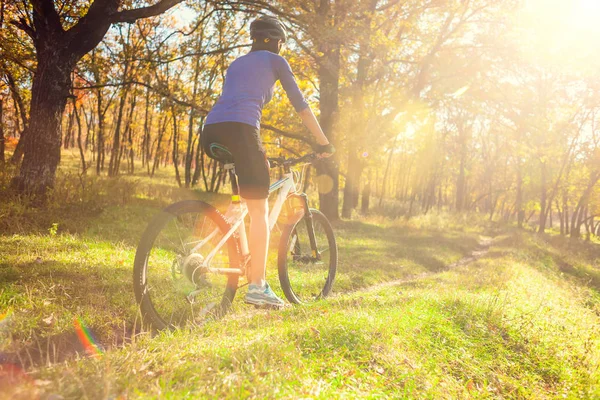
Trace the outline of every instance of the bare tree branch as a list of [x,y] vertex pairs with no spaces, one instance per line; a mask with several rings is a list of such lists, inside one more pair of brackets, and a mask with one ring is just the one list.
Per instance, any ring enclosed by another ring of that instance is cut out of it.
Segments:
[[261,128],[269,130],[273,132],[282,136],[301,141],[309,144],[310,145],[314,144],[307,135],[303,135],[303,134],[284,131],[273,126],[268,124],[261,123]]
[[251,47],[251,44],[243,44],[239,45],[235,45],[230,47],[209,51],[199,52],[195,52],[187,53],[177,57],[165,60],[160,60],[145,58],[135,58],[131,61],[144,61],[153,63],[158,64],[165,64],[181,60],[188,57],[197,56],[205,56],[225,53],[234,49]]
[[35,30],[29,25],[27,23],[24,18],[20,18],[19,20],[14,20],[10,21],[10,23],[23,31],[35,42],[36,38],[37,40],[37,35]]
[[132,23],[139,19],[151,17],[159,15],[165,12],[176,5],[182,2],[184,0],[162,0],[151,6],[128,10],[124,10],[113,14],[109,16],[110,23],[117,23],[121,22]]

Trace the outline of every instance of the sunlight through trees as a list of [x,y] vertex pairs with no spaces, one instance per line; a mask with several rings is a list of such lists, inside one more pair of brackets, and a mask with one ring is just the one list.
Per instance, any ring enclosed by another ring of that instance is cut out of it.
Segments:
[[[2,2],[0,61],[1,165],[17,165],[13,188],[39,194],[52,185],[62,148],[78,151],[83,173],[113,176],[144,172],[152,177],[157,169],[172,168],[178,186],[216,192],[227,187],[222,166],[205,156],[199,142],[205,115],[219,95],[228,64],[249,48],[248,22],[262,13],[278,16],[291,31],[284,52],[307,99],[318,112],[325,132],[338,150],[335,157],[319,166],[316,174],[331,190],[320,190],[320,208],[331,218],[352,218],[359,210],[406,218],[433,210],[480,211],[492,218],[534,224],[540,232],[552,226],[571,236],[600,233],[600,207],[597,183],[600,178],[598,57],[600,7],[593,1],[451,1],[413,0],[400,2],[376,0],[333,1],[263,1],[143,2],[134,10],[118,0]],[[311,141],[280,88],[263,114],[263,139],[271,155],[310,152]]]

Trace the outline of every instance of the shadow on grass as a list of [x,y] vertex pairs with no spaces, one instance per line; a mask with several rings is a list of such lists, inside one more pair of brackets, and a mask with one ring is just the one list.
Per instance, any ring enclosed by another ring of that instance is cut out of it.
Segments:
[[558,236],[542,235],[538,235],[538,238],[544,242],[545,246],[536,246],[536,250],[552,260],[560,272],[567,274],[575,278],[584,284],[600,292],[600,245],[592,242],[586,242],[581,240]]
[[436,273],[446,270],[449,265],[457,261],[479,247],[478,235],[450,230],[432,230],[415,228],[408,225],[385,227],[358,221],[337,222],[335,229],[338,239],[340,264],[339,269],[341,274],[350,273],[354,275],[371,274],[379,281],[401,278],[425,272]]
[[124,330],[115,328],[114,334],[109,337],[99,333],[92,328],[85,327],[85,330],[77,328],[46,337],[36,337],[28,341],[26,345],[21,347],[15,351],[0,352],[0,365],[15,365],[25,370],[63,362],[76,357],[96,356],[112,348],[123,346],[131,343],[135,335],[141,332],[139,327],[133,326]]
[[53,261],[40,261],[10,264],[0,264],[0,280],[2,284],[0,292],[0,302],[13,309],[3,324],[9,339],[3,346],[5,351],[0,354],[0,364],[12,364],[27,369],[52,363],[59,363],[78,355],[83,356],[94,354],[92,343],[101,351],[128,343],[134,335],[141,331],[138,315],[134,312],[135,302],[131,288],[131,269],[126,266],[109,268],[102,265],[86,265]]
[[[41,261],[38,257],[35,261],[10,264],[0,263],[0,280],[3,284],[0,291],[0,302],[13,310],[5,325],[12,329],[11,336],[14,342],[27,343],[33,339],[40,340],[50,340],[53,344],[55,335],[60,349],[63,341],[62,335],[72,332],[74,318],[84,318],[90,325],[90,329],[97,332],[101,343],[112,343],[117,337],[116,332],[132,330],[136,323],[135,302],[133,295],[131,280],[131,268],[127,266],[110,266],[75,262]],[[56,331],[64,331],[57,335]]]
[[[11,261],[0,263],[0,281],[4,283],[0,292],[0,304],[12,304],[15,310],[27,309],[28,314],[14,315],[19,320],[12,339],[22,347],[5,357],[28,366],[48,362],[59,362],[75,355],[86,354],[73,329],[72,318],[82,316],[90,324],[89,328],[103,346],[108,347],[125,342],[135,330],[137,315],[131,280],[133,256],[142,233],[151,219],[166,203],[151,199],[137,198],[124,205],[111,204],[101,210],[67,209],[47,216],[33,229],[15,236],[0,236],[0,246],[7,249],[1,252],[9,256]],[[337,223],[335,229],[339,244],[340,263],[335,291],[341,292],[389,280],[426,272],[439,272],[477,247],[476,235],[453,231],[417,229],[409,226],[380,226],[364,222],[351,221]],[[45,224],[58,223],[58,235],[48,235]],[[201,199],[211,202],[223,202],[223,194]],[[52,313],[58,321],[43,322]],[[61,231],[75,235],[61,235]]]

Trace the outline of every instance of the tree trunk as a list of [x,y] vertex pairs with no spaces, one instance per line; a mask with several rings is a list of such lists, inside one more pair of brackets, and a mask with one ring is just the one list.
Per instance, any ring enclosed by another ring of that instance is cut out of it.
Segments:
[[409,208],[405,218],[407,220],[411,218],[413,211],[414,204],[416,197],[416,191],[414,191],[411,195],[410,197]]
[[[128,93],[128,89],[125,89],[120,99],[116,123],[114,136],[112,146],[111,155],[109,163],[109,167],[108,176],[117,176],[119,172],[119,164],[118,159],[120,154],[121,142],[121,128],[123,115],[123,111]],[[126,72],[123,75],[123,77],[127,77]],[[127,72],[127,64],[125,69]]]
[[[337,144],[334,132],[334,124],[338,113],[339,95],[340,53],[340,44],[335,36],[336,32],[336,14],[331,8],[336,4],[330,0],[321,0],[317,17],[318,22],[323,34],[319,49],[323,55],[320,60],[318,69],[320,96],[320,124],[324,133],[331,143]],[[336,155],[322,161],[318,166],[320,178],[319,201],[320,209],[331,222],[339,219],[339,168]]]
[[457,178],[456,189],[456,197],[455,202],[457,211],[460,212],[466,209],[469,205],[467,201],[467,180],[466,173],[468,152],[469,132],[467,130],[472,128],[469,126],[464,126],[467,125],[464,116],[460,116],[457,122],[458,135],[457,142],[460,151],[459,158],[459,174]]
[[[24,138],[26,134],[28,122],[26,109],[21,95],[16,84],[14,77],[8,72],[6,72],[7,82],[13,99],[15,110],[15,119],[17,130],[19,130],[22,125],[22,129],[20,132],[20,137],[14,152],[11,158],[11,163],[16,165],[20,163],[23,156],[24,142]],[[19,117],[20,115],[21,125],[19,122]]]
[[544,233],[545,231],[547,215],[547,198],[546,175],[546,166],[545,162],[541,162],[541,178],[540,205],[541,209],[540,214],[539,226],[538,233]]
[[366,132],[364,94],[364,90],[367,78],[369,68],[372,62],[370,55],[371,47],[371,28],[372,20],[378,0],[370,0],[365,13],[365,19],[363,23],[364,29],[360,32],[358,37],[359,43],[359,58],[357,64],[357,73],[356,80],[353,85],[352,100],[352,122],[348,148],[348,153],[347,172],[344,189],[344,193],[342,211],[342,218],[350,218],[352,214],[352,210],[358,206],[358,202],[361,176],[364,166],[359,155],[361,149],[358,147],[358,139],[364,136]]
[[149,147],[150,137],[150,128],[151,122],[149,119],[150,116],[149,109],[150,90],[148,86],[146,89],[145,104],[144,129],[144,137],[142,143],[142,152],[141,150],[142,158],[142,167],[144,167],[148,164],[148,172],[149,170],[149,151],[150,145]]
[[589,199],[598,180],[600,180],[600,172],[595,171],[590,175],[590,179],[587,187],[580,198],[577,205],[573,216],[571,228],[571,238],[579,238],[580,236],[581,227],[585,220],[584,215],[584,211],[587,210]]
[[209,190],[208,179],[206,169],[210,169],[210,160],[207,168],[206,163],[206,158],[204,154],[204,151],[202,151],[202,155],[200,159],[201,163],[201,174],[203,179],[205,190],[206,192],[211,191]]
[[565,235],[564,220],[564,214],[562,210],[560,209],[560,205],[558,199],[555,200],[556,209],[558,214],[560,227],[560,235],[563,236]]
[[567,189],[564,189],[563,194],[563,209],[564,229],[564,233],[565,235],[569,235],[570,231],[570,212],[568,204],[568,194]]
[[390,148],[390,152],[383,178],[382,184],[382,188],[381,192],[378,206],[381,207],[382,205],[383,198],[385,194],[385,188],[387,184],[387,180],[392,161],[394,151],[396,146],[397,140],[397,135],[395,136],[392,147]]
[[128,120],[126,131],[126,135],[128,139],[128,173],[132,175],[134,174],[135,168],[134,161],[135,155],[133,139],[133,122],[136,114],[134,114],[137,102],[137,92],[134,92],[129,115]]
[[357,155],[357,150],[353,144],[348,150],[348,168],[345,182],[342,212],[342,218],[351,218],[353,209],[357,207],[358,203],[358,198],[360,183],[360,177],[362,173],[363,167],[361,160]]
[[361,207],[361,212],[364,216],[368,213],[370,200],[371,190],[370,182],[367,182],[364,187],[362,192]]
[[87,151],[91,147],[93,153],[95,149],[94,146],[94,136],[93,129],[94,123],[93,116],[93,112],[87,112],[84,105],[82,105],[82,110],[84,118],[86,125],[86,135],[85,139],[84,150]]
[[516,197],[515,208],[517,213],[518,227],[521,228],[523,227],[524,218],[523,201],[522,182],[523,184],[522,175],[522,168],[519,162],[517,166],[517,172],[516,193]]
[[71,113],[68,114],[67,122],[67,126],[63,141],[63,147],[66,151],[67,150],[71,144],[71,137],[73,134],[74,115],[72,111]]
[[[195,109],[192,107],[190,111],[188,125],[188,138],[186,150],[185,165],[185,187],[188,188],[192,185],[192,165],[194,149],[193,137],[194,127]],[[192,104],[195,104],[198,91],[198,79],[200,71],[200,56],[196,56],[194,62],[194,74],[193,81],[192,100]],[[201,38],[198,44],[197,42],[197,47],[200,47],[201,42]]]
[[194,113],[193,108],[190,112],[190,115],[188,125],[188,137],[186,150],[185,161],[184,179],[185,183],[185,188],[189,188],[192,183],[192,172],[193,150],[195,143],[193,139],[193,132],[194,124],[193,126],[194,117]]
[[104,122],[105,113],[103,109],[103,96],[102,91],[100,88],[97,92],[97,108],[98,118],[97,151],[96,170],[96,174],[99,175],[104,168],[105,147]]
[[459,175],[457,180],[456,191],[456,210],[459,212],[463,210],[465,203],[465,166],[464,157],[461,156],[459,170]]
[[[162,121],[158,135],[155,153],[154,154],[154,160],[152,168],[150,172],[150,177],[153,177],[156,169],[158,168],[160,160],[160,152],[161,142],[165,132],[168,119],[168,118],[163,116]],[[150,156],[149,159],[147,160],[150,160]]]
[[72,61],[64,60],[53,53],[54,48],[50,45],[48,51],[38,53],[38,64],[34,75],[31,95],[30,122],[24,145],[24,156],[19,175],[13,181],[13,186],[22,192],[44,196],[48,188],[53,188],[56,170],[60,160],[61,140],[60,124],[71,86],[71,79],[70,75],[74,65]]
[[176,114],[176,110],[174,105],[172,105],[173,125],[173,149],[172,158],[175,170],[176,180],[179,187],[182,187],[182,183],[179,170],[179,159],[178,150],[179,152],[178,143],[178,128]]
[[0,167],[3,167],[5,163],[5,138],[4,134],[3,113],[3,98],[0,97]]
[[78,130],[77,138],[77,142],[80,154],[82,165],[82,174],[86,175],[87,168],[84,151],[82,143],[82,127],[80,118],[79,114],[77,110],[76,100],[74,98],[73,103],[73,113],[75,117],[77,125],[77,132]]
[[586,230],[586,241],[590,241],[591,239],[591,232],[590,223],[593,227],[593,216],[589,216],[589,209],[590,208],[586,207],[585,219],[584,222]]
[[203,166],[203,160],[204,156],[202,147],[201,142],[202,128],[204,121],[204,117],[202,117],[200,123],[198,134],[197,147],[195,154],[195,161],[194,172],[192,180],[192,186],[196,186],[200,178]]

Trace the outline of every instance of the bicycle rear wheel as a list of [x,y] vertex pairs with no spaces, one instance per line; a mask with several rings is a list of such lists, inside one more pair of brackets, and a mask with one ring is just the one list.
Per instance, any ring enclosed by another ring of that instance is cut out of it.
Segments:
[[[213,250],[230,227],[221,214],[213,207],[201,201],[182,201],[169,206],[152,220],[143,235],[137,249],[134,264],[134,291],[142,313],[143,320],[159,330],[200,323],[209,317],[222,316],[229,310],[237,289],[239,275],[211,273],[200,267],[204,260]],[[238,268],[239,260],[236,240],[231,236],[227,241],[215,254],[209,267],[215,268]]]
[[337,266],[337,246],[332,227],[326,217],[319,210],[311,209],[312,219],[316,244],[316,249],[310,245],[309,229],[310,220],[305,214],[296,222],[285,227],[282,233],[278,256],[278,269],[281,286],[287,299],[292,303],[296,304],[309,303],[328,296],[332,288]]

